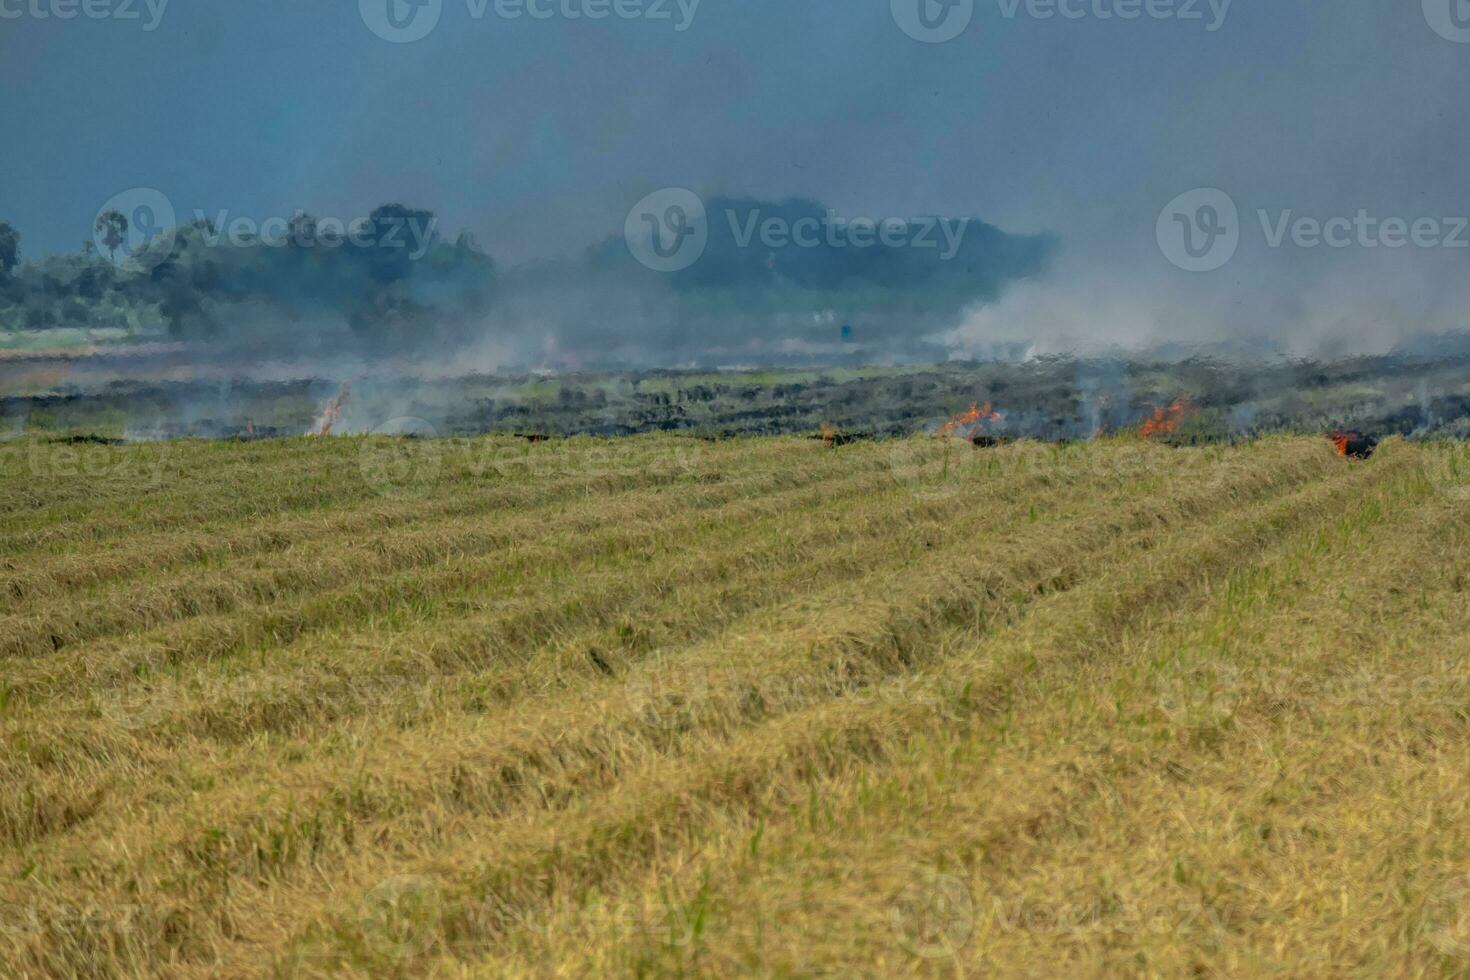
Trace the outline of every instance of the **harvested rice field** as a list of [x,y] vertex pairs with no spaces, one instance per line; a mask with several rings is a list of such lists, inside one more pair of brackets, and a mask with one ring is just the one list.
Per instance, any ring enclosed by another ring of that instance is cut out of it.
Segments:
[[1367,460],[1346,459],[1321,435],[1177,448],[1124,436],[1062,446],[1023,441],[986,449],[931,437],[834,446],[795,437],[714,442],[645,435],[619,440],[337,438],[115,445],[0,443],[0,974],[13,977],[1072,976],[1442,976],[1470,974],[1470,450],[1389,439]]

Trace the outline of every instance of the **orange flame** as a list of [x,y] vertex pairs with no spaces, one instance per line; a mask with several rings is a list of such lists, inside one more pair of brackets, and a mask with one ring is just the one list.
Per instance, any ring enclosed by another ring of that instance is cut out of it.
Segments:
[[336,396],[327,402],[318,418],[314,424],[314,430],[307,433],[308,436],[326,437],[330,435],[335,425],[339,421],[343,405],[347,398],[349,391],[348,385],[344,383]]
[[1092,435],[1093,439],[1103,438],[1109,434],[1107,419],[1107,414],[1111,407],[1112,401],[1111,397],[1107,395],[1099,395],[1095,400],[1097,422]]
[[982,408],[973,403],[967,412],[955,416],[940,428],[939,434],[947,436],[953,435],[960,429],[975,429],[989,422],[1000,422],[1003,417],[1001,413],[995,411],[991,403],[987,402]]
[[823,422],[821,426],[820,433],[820,438],[827,446],[831,446],[835,445],[839,433],[835,427],[828,423]]
[[1196,407],[1189,401],[1180,398],[1166,408],[1156,408],[1152,415],[1140,427],[1140,435],[1146,438],[1174,434],[1185,419],[1197,411]]
[[1354,430],[1335,430],[1328,435],[1341,456],[1360,460],[1370,458],[1376,448],[1377,441],[1364,436],[1361,432]]

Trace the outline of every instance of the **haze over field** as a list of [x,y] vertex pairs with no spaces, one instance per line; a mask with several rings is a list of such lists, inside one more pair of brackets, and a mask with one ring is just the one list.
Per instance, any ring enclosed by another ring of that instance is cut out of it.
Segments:
[[[52,0],[9,0],[0,11],[0,82],[29,94],[0,106],[0,218],[19,231],[23,259],[0,306],[6,330],[126,323],[188,340],[306,351],[389,350],[490,369],[750,364],[846,358],[925,360],[1173,345],[1240,346],[1311,356],[1382,352],[1415,335],[1467,328],[1470,192],[1463,171],[1470,135],[1456,121],[1470,69],[1470,47],[1453,3],[1335,4],[1060,2],[661,2],[398,0],[315,7],[273,0],[243,6],[103,3],[71,18]],[[409,261],[293,261],[225,230],[236,225],[279,235],[300,211],[347,229],[390,201],[435,217],[405,242]],[[687,267],[667,272],[636,261],[627,236],[657,231],[666,250],[684,243],[668,193],[686,188],[704,209],[709,243]],[[115,258],[115,278],[99,285],[75,257],[43,274],[38,264],[76,251],[110,201],[135,217]],[[222,242],[129,266],[131,247],[161,229],[159,199],[180,225],[207,219]],[[868,222],[870,244],[853,246],[849,228]]]

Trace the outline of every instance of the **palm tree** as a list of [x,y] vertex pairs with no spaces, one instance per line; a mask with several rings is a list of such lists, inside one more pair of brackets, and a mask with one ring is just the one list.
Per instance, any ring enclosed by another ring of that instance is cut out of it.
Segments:
[[8,275],[18,263],[20,258],[20,234],[6,222],[0,222],[0,275]]
[[110,210],[101,214],[97,219],[94,231],[102,235],[101,243],[108,249],[110,260],[115,261],[116,250],[125,242],[129,226],[127,217],[117,210]]

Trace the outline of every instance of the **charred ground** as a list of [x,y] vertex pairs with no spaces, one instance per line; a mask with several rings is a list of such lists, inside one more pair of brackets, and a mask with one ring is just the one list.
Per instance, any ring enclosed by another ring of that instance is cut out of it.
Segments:
[[998,417],[984,427],[986,436],[1060,441],[1167,423],[1170,437],[1187,442],[1225,441],[1279,431],[1313,432],[1354,431],[1371,440],[1390,436],[1462,438],[1470,434],[1470,355],[1401,355],[1322,361],[1183,360],[1042,358],[1021,362],[954,362],[934,367],[907,367],[445,376],[447,372],[350,366],[271,366],[204,363],[177,352],[141,357],[23,358],[0,363],[0,428],[14,434],[37,431],[136,439],[296,436],[316,429],[322,410],[349,385],[351,394],[340,407],[335,434],[368,434],[401,419],[423,420],[416,433],[460,436],[494,433],[615,436],[663,430],[712,437],[821,433],[824,425],[851,438],[884,438],[927,430],[987,402]]

